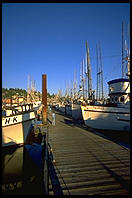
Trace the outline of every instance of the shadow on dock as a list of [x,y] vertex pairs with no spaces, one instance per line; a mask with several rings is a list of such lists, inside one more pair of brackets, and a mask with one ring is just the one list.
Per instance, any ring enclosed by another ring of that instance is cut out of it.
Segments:
[[[59,183],[59,179],[56,173],[55,166],[53,162],[53,156],[52,152],[49,152],[49,159],[48,163],[49,169],[49,176],[51,181],[52,187],[52,189],[54,193],[54,195],[63,195],[63,193],[60,182]],[[50,148],[50,143],[49,146]]]
[[64,121],[59,121],[66,124],[69,126],[74,127],[78,127],[90,132],[91,132],[104,138],[114,142],[123,146],[127,148],[130,148],[130,132],[126,131],[116,131],[106,130],[94,129],[85,125],[83,120],[73,120],[71,116],[65,115],[65,113],[61,112],[58,110],[56,110],[56,114],[58,114],[62,116],[64,116]]
[[[55,162],[52,167],[53,171],[54,169],[55,178],[57,174],[57,180],[59,180],[59,186],[64,195],[102,195],[128,195],[130,192],[129,182],[130,180],[130,172],[129,168],[130,156],[129,157],[130,150],[122,147],[114,143],[115,139],[111,139],[108,142],[109,137],[105,134],[105,135],[100,133],[96,130],[90,128],[84,125],[80,122],[73,120],[71,117],[67,116],[63,113],[56,111],[56,125],[50,128],[49,138],[49,142],[51,145]],[[50,195],[54,194],[51,184],[49,189]],[[99,137],[102,136],[103,138]]]

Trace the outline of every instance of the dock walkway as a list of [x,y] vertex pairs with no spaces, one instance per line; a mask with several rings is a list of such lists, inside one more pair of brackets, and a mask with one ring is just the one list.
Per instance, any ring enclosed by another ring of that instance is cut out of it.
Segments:
[[[75,125],[71,118],[66,117],[60,113],[56,112],[56,125],[54,126],[50,125],[49,130],[49,143],[52,149],[53,158],[55,161],[54,165],[54,169],[58,186],[60,194],[69,195],[95,195],[99,194],[104,195],[129,195],[130,175],[130,150],[119,145],[111,141],[97,135],[87,129],[82,128]],[[49,194],[55,194],[54,186],[52,189],[51,181],[50,179]]]

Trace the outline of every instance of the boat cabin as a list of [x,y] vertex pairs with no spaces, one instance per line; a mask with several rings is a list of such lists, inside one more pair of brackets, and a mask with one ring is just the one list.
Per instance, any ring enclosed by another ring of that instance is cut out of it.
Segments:
[[110,102],[113,103],[120,103],[125,104],[129,102],[130,102],[130,84],[129,79],[123,78],[118,79],[112,80],[108,82],[109,88],[109,92]]

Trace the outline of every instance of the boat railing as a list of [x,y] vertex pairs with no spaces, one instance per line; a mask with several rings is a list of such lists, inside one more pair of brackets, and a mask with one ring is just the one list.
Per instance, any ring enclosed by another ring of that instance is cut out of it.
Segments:
[[27,112],[34,111],[33,106],[33,104],[24,104],[22,105],[21,105],[13,107],[5,107],[3,111],[5,111],[5,113],[2,117],[10,116],[15,115],[22,114]]
[[33,104],[25,104],[21,106],[21,108],[22,112],[26,112],[32,110],[33,110]]
[[28,112],[33,110],[33,104],[23,104],[18,106],[17,105],[14,109],[13,107],[13,110],[19,110],[17,111],[23,113],[24,112]]

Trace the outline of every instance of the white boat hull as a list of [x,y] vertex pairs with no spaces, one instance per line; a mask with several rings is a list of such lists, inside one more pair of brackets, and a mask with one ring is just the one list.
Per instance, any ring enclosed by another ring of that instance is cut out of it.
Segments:
[[13,116],[9,116],[4,118],[2,118],[2,146],[4,147],[14,145],[27,143],[26,142],[32,126],[32,120],[35,119],[35,115],[34,112],[29,112],[22,114]]
[[108,107],[96,106],[89,105],[85,106],[81,106],[81,107],[83,118],[85,125],[89,126],[89,127],[97,129],[110,130],[126,131],[130,131],[130,109],[124,108],[112,107]]

